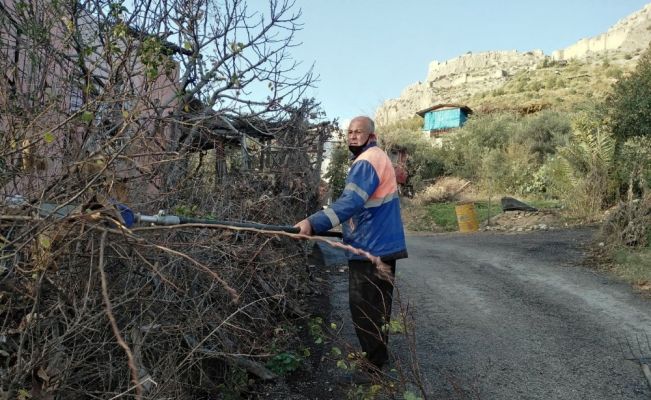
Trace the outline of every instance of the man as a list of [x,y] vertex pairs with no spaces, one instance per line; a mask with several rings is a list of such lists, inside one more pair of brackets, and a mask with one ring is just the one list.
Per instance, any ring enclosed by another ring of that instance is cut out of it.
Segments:
[[388,338],[387,324],[390,318],[396,260],[407,257],[395,172],[390,159],[384,151],[377,147],[374,121],[367,116],[358,116],[351,121],[348,130],[348,143],[353,161],[347,177],[343,193],[329,208],[314,214],[296,224],[302,234],[309,235],[322,233],[342,223],[344,243],[378,257],[390,267],[390,280],[378,273],[375,265],[365,257],[349,253],[349,299],[352,318],[361,347],[373,369],[379,371],[388,360],[387,342]]

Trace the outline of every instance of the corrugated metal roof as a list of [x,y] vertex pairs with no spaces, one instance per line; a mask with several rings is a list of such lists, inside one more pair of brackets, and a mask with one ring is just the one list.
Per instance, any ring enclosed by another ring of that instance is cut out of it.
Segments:
[[467,106],[459,104],[454,104],[451,103],[447,104],[441,104],[435,105],[425,109],[416,112],[416,114],[422,117],[428,112],[437,110],[441,109],[458,108],[464,111],[469,114],[470,114],[474,111]]

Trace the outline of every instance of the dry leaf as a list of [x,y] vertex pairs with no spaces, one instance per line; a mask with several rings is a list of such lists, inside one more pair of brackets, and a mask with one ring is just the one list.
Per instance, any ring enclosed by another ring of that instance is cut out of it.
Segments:
[[45,382],[48,383],[50,378],[47,374],[45,370],[41,367],[38,370],[36,375]]

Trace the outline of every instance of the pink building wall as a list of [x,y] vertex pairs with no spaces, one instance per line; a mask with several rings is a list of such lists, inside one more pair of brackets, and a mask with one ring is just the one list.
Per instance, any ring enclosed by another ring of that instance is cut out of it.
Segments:
[[[64,13],[53,15],[50,1],[33,1],[35,21],[26,18],[48,38],[44,41],[35,40],[15,26],[21,26],[21,11],[16,9],[14,0],[2,0],[3,11],[0,15],[0,121],[2,152],[6,169],[0,191],[4,198],[19,194],[29,199],[41,198],[57,192],[56,185],[75,187],[82,181],[92,179],[108,160],[114,160],[96,181],[104,181],[106,194],[142,201],[157,194],[161,179],[160,172],[173,124],[167,117],[177,105],[179,67],[173,61],[152,80],[147,76],[146,67],[137,54],[140,43],[129,34],[115,40],[122,53],[110,56],[97,35],[97,24],[88,16],[75,17]],[[79,54],[74,45],[74,35],[78,35],[92,51],[84,54],[83,69],[79,64]],[[94,83],[95,93],[84,92],[87,80]],[[103,128],[119,125],[117,133]],[[105,83],[104,89],[97,82]]]

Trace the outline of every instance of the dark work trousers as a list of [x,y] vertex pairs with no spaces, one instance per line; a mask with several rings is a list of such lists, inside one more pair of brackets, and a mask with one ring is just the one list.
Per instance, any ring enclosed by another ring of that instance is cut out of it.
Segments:
[[[376,267],[368,260],[349,260],[349,301],[353,324],[363,352],[367,353],[366,358],[379,370],[388,360],[388,327],[382,327],[390,321],[393,290],[393,284],[376,275]],[[396,260],[383,261],[389,265],[393,276],[395,276]]]

